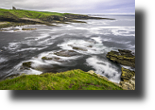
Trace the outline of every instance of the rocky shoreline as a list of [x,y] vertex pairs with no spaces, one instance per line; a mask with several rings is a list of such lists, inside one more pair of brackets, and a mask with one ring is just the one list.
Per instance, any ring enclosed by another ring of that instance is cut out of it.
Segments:
[[[128,66],[132,68],[135,68],[135,58],[134,53],[131,52],[133,51],[127,50],[122,50],[118,49],[118,51],[111,51],[107,53],[107,58],[112,61],[116,63],[118,63],[124,66]],[[121,70],[122,71],[121,76],[121,83],[120,81],[119,86],[126,90],[135,90],[135,71],[133,71],[129,69],[122,67]]]
[[11,27],[13,27],[27,25],[43,24],[49,26],[57,26],[52,24],[54,23],[59,24],[77,23],[87,23],[83,21],[77,21],[80,20],[97,19],[113,20],[114,20],[116,19],[107,18],[93,17],[86,15],[71,14],[67,14],[64,16],[52,15],[47,17],[38,19],[26,18],[27,17],[23,18],[20,18],[12,16],[10,18],[10,16],[8,17],[0,16],[0,31],[6,31],[2,29],[4,28]]
[[[135,66],[135,61],[133,60],[128,60],[129,59],[132,57],[132,59],[135,59],[135,57],[131,51],[127,50],[120,50],[120,49],[117,51],[111,51],[107,53],[107,58],[115,63],[118,63],[125,66],[127,65],[133,69],[133,63]],[[116,83],[112,82],[113,83],[118,86],[124,89],[125,90],[135,90],[135,71],[128,69],[124,67],[122,67],[121,70],[121,79],[120,83]],[[71,57],[80,54],[72,50],[69,51],[63,51],[55,52],[54,54],[58,56],[56,57],[42,57],[42,60],[54,61],[58,62],[62,62],[61,58],[59,56],[67,57]],[[40,67],[36,67],[36,68],[32,66],[33,62],[29,61],[27,62],[23,62],[21,66],[20,70],[24,70],[24,69],[28,70],[31,69],[31,68],[39,71],[40,70],[41,72],[42,68]],[[93,75],[94,74],[98,77],[108,81],[111,82],[108,78],[105,77],[95,73],[93,70],[91,70],[87,72]],[[20,74],[16,75],[13,75],[6,78],[9,79],[7,78],[11,79],[14,78],[18,76],[20,76]],[[127,59],[129,64],[132,64],[132,65],[129,66],[129,65],[125,63],[120,63],[122,62],[126,62]],[[117,60],[116,58],[118,58],[121,57],[122,59]],[[115,56],[115,60],[114,59],[112,56]],[[116,54],[117,52],[117,56]]]

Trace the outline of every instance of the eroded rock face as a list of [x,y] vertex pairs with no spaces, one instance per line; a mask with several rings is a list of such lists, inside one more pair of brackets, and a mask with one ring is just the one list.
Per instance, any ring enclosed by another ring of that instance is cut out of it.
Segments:
[[121,69],[122,71],[121,77],[122,81],[127,81],[131,79],[135,74],[135,72],[128,69],[122,67]]
[[61,51],[53,53],[58,56],[69,57],[78,55],[80,54],[72,50],[63,50]]
[[117,51],[119,52],[115,51],[108,52],[107,57],[108,58],[113,61],[121,64],[127,66],[135,67],[135,57],[131,52],[130,50],[119,50]]

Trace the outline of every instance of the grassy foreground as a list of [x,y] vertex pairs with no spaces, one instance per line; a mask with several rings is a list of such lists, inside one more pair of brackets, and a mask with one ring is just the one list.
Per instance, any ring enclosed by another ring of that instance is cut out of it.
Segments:
[[75,70],[72,70],[64,72],[54,74],[50,73],[47,73],[39,75],[22,75],[13,79],[7,79],[0,82],[0,89],[3,90],[122,90],[122,88],[118,86],[113,83],[102,78],[100,78],[95,74],[92,75],[92,74],[85,72],[79,69]]

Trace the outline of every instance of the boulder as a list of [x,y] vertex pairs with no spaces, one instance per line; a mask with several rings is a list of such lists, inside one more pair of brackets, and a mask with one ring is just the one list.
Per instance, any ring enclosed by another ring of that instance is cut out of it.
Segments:
[[30,62],[24,62],[21,67],[20,70],[28,69],[28,71],[30,67],[31,69],[31,66],[32,62],[28,61]]
[[72,50],[63,50],[61,51],[53,53],[58,56],[69,57],[78,55],[80,54]]
[[131,79],[135,74],[135,72],[128,69],[122,67],[121,69],[122,71],[121,78],[123,81],[127,81]]
[[135,72],[128,69],[122,67],[122,69],[121,80],[122,80],[119,84],[119,86],[126,90],[135,90]]
[[127,66],[135,67],[135,57],[131,52],[130,50],[120,50],[120,49],[117,51],[111,51],[107,53],[106,57],[111,60],[113,61],[121,64]]

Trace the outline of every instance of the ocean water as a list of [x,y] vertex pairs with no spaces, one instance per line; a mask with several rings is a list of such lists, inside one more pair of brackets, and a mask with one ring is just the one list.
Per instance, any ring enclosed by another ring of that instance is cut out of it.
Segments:
[[[65,71],[73,69],[81,69],[84,71],[94,70],[98,74],[102,75],[106,77],[110,80],[114,82],[120,82],[121,70],[122,65],[117,64],[107,59],[106,56],[107,52],[112,50],[123,49],[127,49],[135,52],[135,15],[101,15],[98,17],[111,18],[115,18],[115,20],[82,20],[88,23],[79,23],[59,24],[56,26],[34,25],[28,25],[20,27],[15,27],[21,30],[17,31],[13,31],[11,28],[7,28],[8,31],[0,32],[0,79],[3,79],[11,75],[26,73],[27,74],[41,74],[47,72],[53,72],[53,73]],[[53,53],[61,51],[63,50],[75,50],[78,54],[74,56],[68,57],[58,56]],[[21,69],[23,62],[32,62],[31,68],[25,69]],[[37,28],[37,30],[29,31],[23,31],[20,29],[24,27],[29,28]],[[54,60],[43,60],[42,57],[53,58],[58,58],[60,61]],[[85,50],[76,50],[71,47],[79,47]]]

